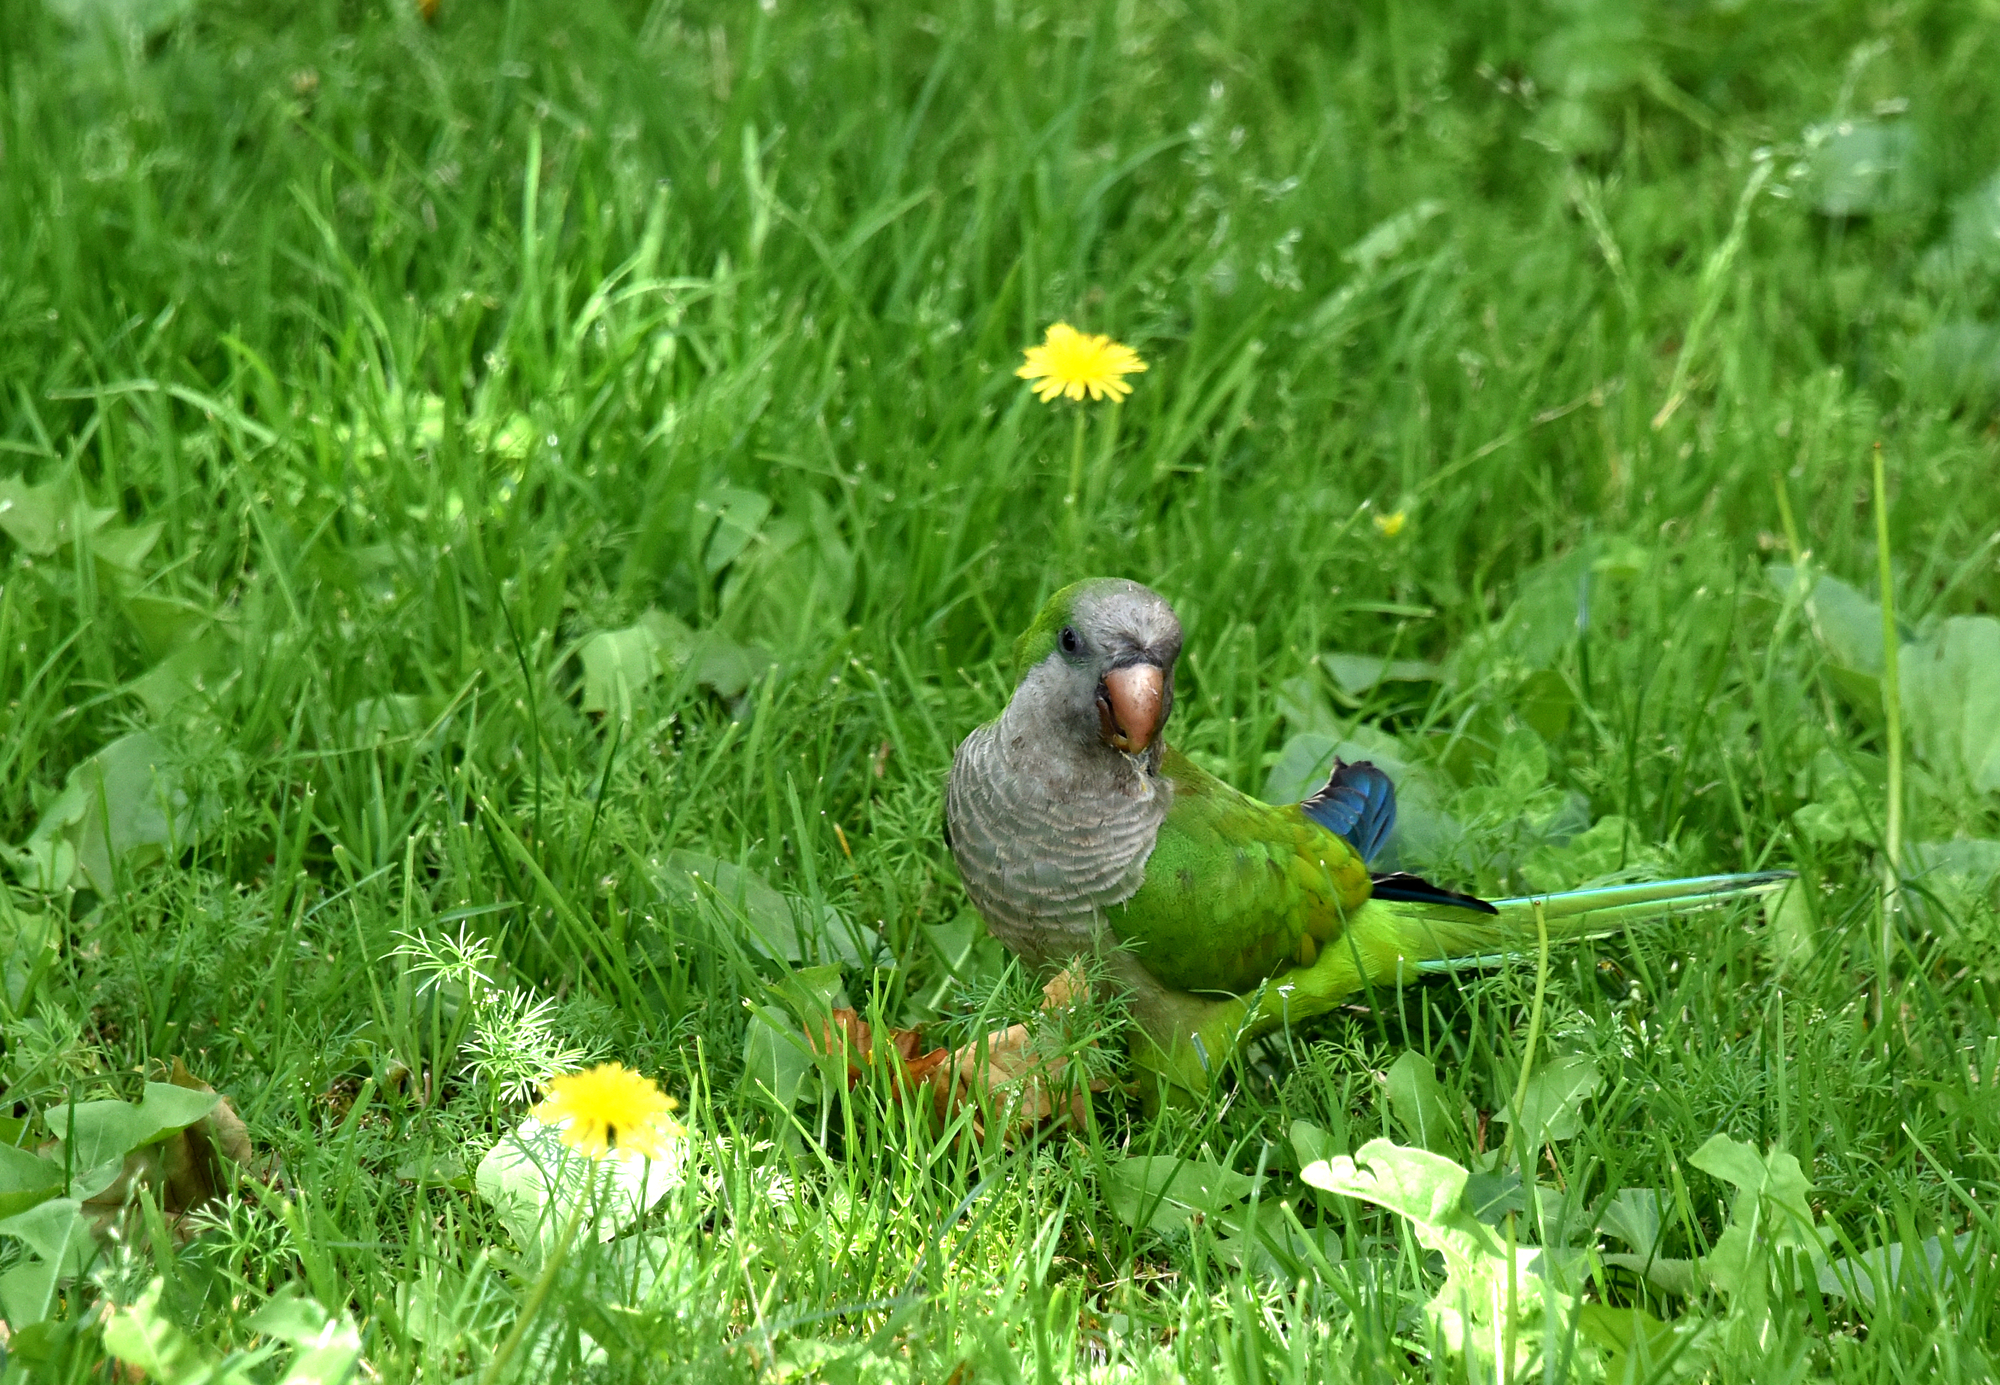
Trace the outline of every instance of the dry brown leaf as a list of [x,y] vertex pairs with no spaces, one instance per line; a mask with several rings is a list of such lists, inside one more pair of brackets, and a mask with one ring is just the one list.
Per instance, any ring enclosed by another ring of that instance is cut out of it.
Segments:
[[[104,1222],[126,1204],[134,1182],[154,1190],[162,1212],[179,1233],[185,1215],[226,1193],[238,1169],[255,1177],[254,1156],[246,1125],[223,1097],[209,1113],[198,1122],[128,1155],[121,1178],[86,1204]],[[212,1093],[216,1090],[192,1075],[177,1055],[169,1065],[156,1063],[155,1078],[189,1090]]]
[[[1058,1116],[1087,1124],[1090,1110],[1086,1091],[1068,1076],[1070,1059],[1040,1052],[1029,1025],[1017,1024],[993,1032],[961,1050],[924,1049],[919,1029],[892,1029],[888,1046],[897,1061],[891,1077],[898,1090],[928,1088],[940,1120],[970,1102],[977,1107],[972,1123],[975,1133],[983,1137],[988,1120],[998,1115],[1010,1136]],[[810,1046],[821,1056],[844,1055],[848,1084],[851,1089],[875,1060],[872,1027],[851,1007],[835,1007],[825,1022],[804,1026]],[[1051,1013],[1072,1008],[1090,999],[1089,981],[1082,967],[1074,965],[1045,984],[1042,1010]],[[1104,1082],[1089,1083],[1089,1090],[1103,1090]]]
[[[806,1025],[808,1042],[816,1053],[830,1056],[838,1050],[845,1055],[848,1085],[851,1089],[874,1058],[872,1028],[853,1008],[837,1007],[830,1012],[830,1022],[819,1026]],[[942,1048],[923,1053],[920,1030],[914,1029],[897,1029],[890,1032],[889,1046],[898,1061],[893,1077],[899,1088],[924,1085],[950,1055]]]
[[[1016,1024],[991,1033],[974,1044],[952,1054],[940,1077],[932,1078],[940,1117],[970,1101],[978,1107],[972,1126],[982,1138],[988,1118],[999,1114],[1010,1137],[1056,1116],[1081,1124],[1089,1122],[1090,1108],[1085,1089],[1068,1076],[1069,1057],[1041,1052],[1027,1024]],[[1044,984],[1042,1009],[1046,1014],[1072,1008],[1090,999],[1089,979],[1080,965],[1074,964]],[[1103,1090],[1102,1081],[1090,1083],[1089,1090]]]
[[[250,1169],[254,1156],[246,1125],[234,1111],[227,1097],[222,1097],[215,1107],[203,1121],[216,1147],[222,1155],[246,1170]],[[177,1055],[172,1061],[168,1079],[173,1085],[206,1093],[214,1092],[214,1088],[194,1077],[185,1066],[181,1058]]]

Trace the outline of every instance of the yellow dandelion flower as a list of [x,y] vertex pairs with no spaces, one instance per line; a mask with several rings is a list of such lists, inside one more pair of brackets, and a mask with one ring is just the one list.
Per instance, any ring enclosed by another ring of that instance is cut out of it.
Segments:
[[661,1157],[667,1141],[685,1135],[685,1129],[669,1115],[679,1104],[641,1074],[616,1063],[604,1063],[587,1070],[556,1077],[548,1083],[548,1096],[529,1113],[543,1124],[562,1127],[560,1137],[572,1147],[597,1159],[614,1148],[629,1149],[650,1157]]
[[1122,377],[1148,370],[1147,364],[1130,348],[1105,336],[1079,333],[1067,323],[1057,322],[1048,327],[1044,343],[1024,349],[1025,363],[1015,371],[1017,377],[1032,381],[1034,393],[1046,404],[1061,395],[1072,400],[1112,398],[1115,402],[1128,396],[1132,388]]
[[1402,532],[1407,522],[1407,512],[1399,508],[1396,512],[1385,514],[1375,514],[1372,518],[1372,522],[1379,533],[1386,538],[1394,538]]

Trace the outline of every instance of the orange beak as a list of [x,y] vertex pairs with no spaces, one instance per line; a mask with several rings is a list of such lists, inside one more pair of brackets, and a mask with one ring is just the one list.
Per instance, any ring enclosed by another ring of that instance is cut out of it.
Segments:
[[1140,663],[1115,669],[1106,674],[1100,685],[1098,704],[1102,735],[1107,744],[1126,753],[1136,754],[1145,751],[1158,732],[1164,713],[1164,671],[1155,665]]

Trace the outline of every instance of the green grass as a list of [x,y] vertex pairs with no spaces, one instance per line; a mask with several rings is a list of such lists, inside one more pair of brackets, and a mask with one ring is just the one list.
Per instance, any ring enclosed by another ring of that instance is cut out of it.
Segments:
[[[1988,1380],[2000,1366],[2000,930],[1982,846],[1912,885],[1883,1022],[1875,1016],[1886,750],[1864,611],[1770,578],[1782,562],[1875,590],[1871,446],[1884,449],[1896,615],[1917,635],[2000,607],[1997,31],[1980,5],[1188,4],[445,4],[434,29],[401,4],[17,5],[0,58],[0,478],[54,486],[0,512],[0,840],[26,849],[78,766],[66,838],[17,855],[4,911],[9,1142],[37,1147],[75,1099],[137,1096],[149,1065],[180,1058],[243,1114],[265,1175],[181,1227],[137,1217],[13,1344],[6,1379],[104,1379],[103,1311],[162,1277],[161,1311],[212,1358],[256,1344],[252,1315],[288,1283],[354,1322],[380,1379],[476,1376],[529,1300],[539,1263],[464,1176],[522,1112],[507,1083],[555,1048],[621,1058],[684,1100],[697,1168],[632,1237],[578,1246],[507,1369],[521,1379],[1152,1380],[1491,1379],[1429,1334],[1438,1267],[1394,1217],[1302,1184],[1291,1124],[1310,1120],[1341,1151],[1407,1129],[1381,1078],[1406,1049],[1433,1060],[1453,1122],[1433,1145],[1464,1163],[1519,1076],[1535,969],[1424,983],[1260,1050],[1212,1107],[1154,1115],[1110,1091],[1091,1130],[1005,1146],[936,1130],[878,1082],[779,1112],[742,1083],[749,1010],[776,972],[687,894],[684,852],[720,858],[880,934],[875,966],[846,969],[846,996],[887,1023],[1019,1018],[1031,990],[963,941],[963,896],[938,828],[951,748],[1007,696],[1006,649],[1047,591],[1088,573],[1133,575],[1170,597],[1188,629],[1173,736],[1200,761],[1253,792],[1298,748],[1379,735],[1459,830],[1404,849],[1454,886],[1549,889],[1606,873],[1799,868],[1807,884],[1787,912],[1692,919],[1552,960],[1541,1055],[1591,1058],[1606,1083],[1536,1169],[1582,1229],[1620,1189],[1663,1189],[1666,1258],[1707,1254],[1727,1225],[1731,1189],[1689,1159],[1715,1133],[1796,1157],[1841,1248],[1972,1238],[1877,1303],[1803,1287],[1767,1228],[1751,1288],[1677,1296],[1608,1269],[1586,1296],[1709,1328],[1679,1362],[1708,1379]],[[2000,836],[2000,802],[1966,770],[2000,666],[1971,657],[1940,683],[1908,680],[1907,865]],[[1123,1157],[1155,1152],[1265,1172],[1320,1253],[1244,1255],[1211,1218],[1135,1231],[1109,1195]],[[1091,412],[1080,496],[1068,507],[1073,416],[1035,403],[1011,370],[1054,318],[1118,335],[1152,363],[1124,407]],[[586,689],[580,641],[645,619],[694,656]],[[423,950],[481,940],[493,988],[424,984]],[[1323,653],[1430,660],[1435,677],[1343,687]],[[1549,1379],[1599,1359],[1582,1339],[1550,1347]],[[114,765],[90,758],[135,731],[154,738]],[[508,992],[554,1008],[509,1028]]]

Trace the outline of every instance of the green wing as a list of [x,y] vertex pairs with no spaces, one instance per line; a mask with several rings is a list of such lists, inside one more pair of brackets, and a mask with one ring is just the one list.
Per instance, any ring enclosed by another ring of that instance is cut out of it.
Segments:
[[1144,885],[1127,902],[1106,912],[1112,927],[1150,973],[1170,987],[1185,991],[1242,993],[1292,964],[1311,964],[1322,945],[1340,935],[1345,920],[1369,898],[1370,878],[1365,863],[1345,840],[1308,819],[1297,806],[1273,807],[1241,794],[1169,748],[1161,769],[1173,785],[1174,799],[1147,864]]

